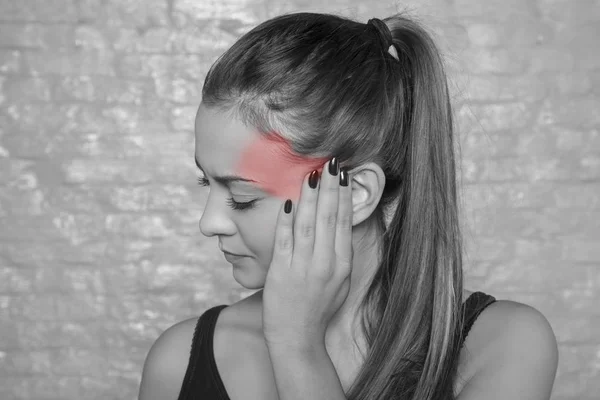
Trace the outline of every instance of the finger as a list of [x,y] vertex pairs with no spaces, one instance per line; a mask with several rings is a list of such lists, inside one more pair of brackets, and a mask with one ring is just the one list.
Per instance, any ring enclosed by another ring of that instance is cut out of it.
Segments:
[[293,225],[293,209],[294,205],[292,203],[292,209],[289,214],[284,211],[286,201],[282,203],[279,213],[275,233],[275,242],[271,264],[271,268],[275,265],[278,269],[280,266],[289,268],[291,264],[294,248]]
[[294,219],[294,226],[293,230],[294,238],[294,252],[292,262],[292,267],[297,264],[301,268],[306,268],[305,265],[311,263],[313,258],[315,235],[315,220],[318,197],[318,193],[320,185],[320,172],[316,169],[317,185],[314,189],[309,186],[309,178],[312,172],[306,175],[302,186],[300,198],[296,208],[296,213]]
[[[352,191],[350,176],[346,170],[345,174],[347,178],[347,187],[340,184],[339,193],[339,201],[336,232],[335,253],[339,271],[340,276],[346,276],[350,274],[352,266],[353,256],[352,238],[353,216]],[[341,179],[341,171],[340,176]]]
[[320,269],[319,273],[323,276],[330,276],[334,269],[333,263],[335,255],[335,240],[337,221],[339,194],[339,171],[330,172],[330,167],[331,163],[328,162],[323,169],[321,184],[318,196],[318,201],[316,215],[316,230],[314,252],[314,261],[312,267],[315,269]]

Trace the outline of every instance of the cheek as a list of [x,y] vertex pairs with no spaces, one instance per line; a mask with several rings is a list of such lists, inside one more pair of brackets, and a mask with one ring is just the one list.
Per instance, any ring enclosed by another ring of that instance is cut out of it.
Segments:
[[248,249],[260,262],[264,262],[268,267],[274,246],[275,233],[280,202],[275,198],[261,200],[260,207],[245,214],[238,221],[238,228]]
[[236,173],[256,180],[261,183],[261,188],[274,197],[282,201],[290,198],[295,204],[299,200],[304,179],[314,169],[322,170],[323,165],[327,162],[327,158],[310,158],[294,153],[287,141],[279,136],[275,139],[271,138],[267,139],[260,136],[248,144],[243,150],[236,166]]

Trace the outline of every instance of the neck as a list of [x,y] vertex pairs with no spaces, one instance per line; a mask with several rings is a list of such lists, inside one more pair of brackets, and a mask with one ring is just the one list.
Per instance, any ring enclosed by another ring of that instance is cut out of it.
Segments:
[[327,328],[325,341],[327,348],[336,348],[354,346],[354,339],[360,344],[363,340],[363,334],[361,324],[361,303],[376,272],[379,261],[378,249],[379,245],[377,238],[378,234],[374,226],[367,220],[353,228],[353,246],[354,252],[353,265],[350,278],[350,286],[348,296],[331,320]]

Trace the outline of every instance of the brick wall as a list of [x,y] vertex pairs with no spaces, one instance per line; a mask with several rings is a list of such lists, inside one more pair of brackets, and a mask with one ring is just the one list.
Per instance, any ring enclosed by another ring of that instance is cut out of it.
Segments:
[[[389,2],[338,1],[324,9],[322,1],[236,0],[1,0],[0,11],[0,399],[136,399],[144,360],[153,341],[168,327],[180,320],[200,315],[208,306],[234,302],[250,293],[236,284],[215,240],[206,240],[197,229],[207,192],[195,185],[196,174],[193,159],[193,119],[204,77],[211,63],[243,33],[272,16],[291,11],[328,11],[358,18],[384,17],[398,9]],[[594,399],[600,392],[600,133],[600,56],[597,41],[600,30],[600,0],[441,0],[400,3],[415,12],[437,35],[449,69],[462,150],[463,199],[468,257],[466,261],[467,287],[535,306],[549,319],[559,340],[560,362],[552,399]]]

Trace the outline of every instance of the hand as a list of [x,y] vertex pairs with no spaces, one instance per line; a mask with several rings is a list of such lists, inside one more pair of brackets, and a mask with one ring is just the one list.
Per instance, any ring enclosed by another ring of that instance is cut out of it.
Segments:
[[353,257],[352,238],[352,203],[350,178],[346,187],[339,184],[340,173],[335,176],[329,173],[329,162],[323,167],[320,181],[315,189],[309,187],[308,176],[304,179],[300,199],[296,213],[287,214],[281,209],[278,217],[273,255],[262,294],[263,302],[263,331],[267,345],[279,344],[298,346],[309,346],[318,341],[324,344],[326,329],[331,319],[347,298],[349,291]]

